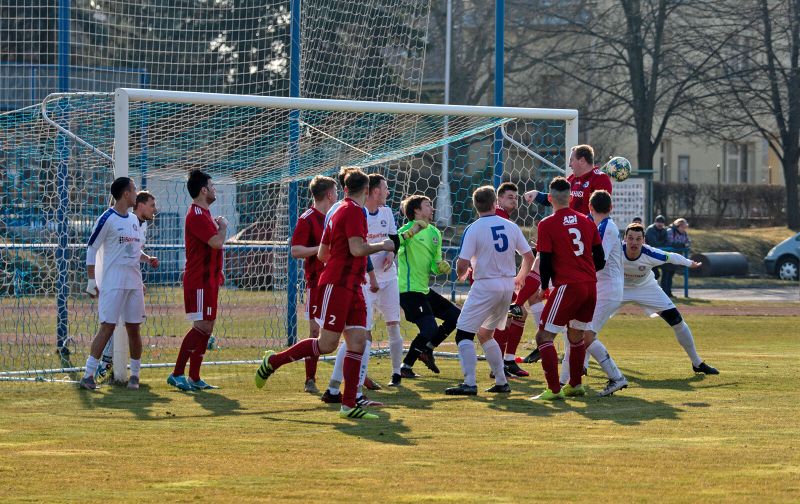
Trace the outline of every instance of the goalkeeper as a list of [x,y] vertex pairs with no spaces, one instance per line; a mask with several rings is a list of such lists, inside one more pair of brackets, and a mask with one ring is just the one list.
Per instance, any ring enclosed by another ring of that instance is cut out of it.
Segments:
[[[430,275],[448,274],[452,268],[442,257],[442,241],[441,232],[432,225],[434,211],[430,199],[421,195],[414,195],[407,198],[402,204],[402,212],[410,221],[399,229],[398,274],[400,297],[400,304],[404,312],[406,320],[415,324],[420,332],[412,342],[399,374],[393,374],[391,385],[398,386],[402,378],[417,378],[412,368],[418,358],[434,373],[440,373],[433,356],[433,349],[443,342],[455,328],[460,312],[459,308],[429,287]],[[441,325],[437,325],[436,319],[442,320]]]

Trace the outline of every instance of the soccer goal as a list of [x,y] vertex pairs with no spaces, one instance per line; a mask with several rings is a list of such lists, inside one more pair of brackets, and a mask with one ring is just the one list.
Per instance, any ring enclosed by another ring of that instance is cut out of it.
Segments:
[[[22,220],[2,215],[0,250],[3,272],[0,288],[0,379],[63,378],[81,366],[97,326],[96,303],[82,293],[85,276],[85,244],[93,222],[110,203],[109,186],[114,177],[127,175],[155,195],[159,212],[148,230],[146,251],[162,261],[157,271],[144,266],[148,317],[142,328],[145,366],[169,365],[189,324],[184,318],[181,275],[184,264],[183,219],[190,200],[185,188],[186,172],[197,167],[211,174],[219,197],[210,210],[230,220],[230,234],[225,249],[225,283],[220,295],[220,313],[215,330],[217,347],[206,355],[206,363],[254,362],[263,348],[278,348],[307,334],[302,263],[289,257],[289,240],[297,217],[311,202],[306,184],[317,174],[335,175],[340,166],[353,165],[386,176],[398,226],[405,222],[398,203],[409,194],[425,194],[433,200],[447,258],[454,259],[464,227],[474,218],[470,197],[474,187],[509,180],[518,184],[521,191],[542,187],[555,175],[566,171],[569,149],[578,141],[578,115],[576,110],[461,106],[274,97],[130,89],[120,89],[113,93],[71,93],[51,95],[38,107],[13,112],[26,117],[5,115],[4,143],[22,160],[23,169],[38,170],[41,196],[33,209],[36,225],[27,229],[13,224]],[[543,209],[522,203],[515,219],[532,233]],[[465,291],[450,277],[431,278],[435,288],[455,299]],[[128,340],[115,337],[115,372],[124,379]],[[385,340],[385,327],[377,316],[374,334],[379,348]],[[65,345],[70,352],[55,353],[58,345]]]

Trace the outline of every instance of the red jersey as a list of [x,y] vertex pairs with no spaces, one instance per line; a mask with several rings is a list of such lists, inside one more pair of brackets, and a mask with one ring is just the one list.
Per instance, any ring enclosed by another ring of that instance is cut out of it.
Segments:
[[553,275],[552,281],[554,286],[558,286],[566,284],[586,282],[596,282],[596,273],[592,255],[592,247],[602,243],[596,225],[584,215],[569,208],[562,208],[538,223],[537,252],[552,253]]
[[224,278],[222,273],[223,259],[223,253],[221,249],[215,249],[208,245],[208,241],[217,234],[218,226],[214,221],[209,210],[200,207],[193,203],[188,210],[185,220],[185,248],[186,262],[184,276],[184,286],[189,286],[193,288],[200,288],[206,286],[217,286],[222,284]]
[[[317,247],[321,242],[323,231],[325,215],[315,208],[311,207],[300,216],[297,222],[291,241],[291,245],[299,245],[309,247]],[[325,264],[314,255],[304,259],[304,267],[307,287],[317,287],[319,277],[325,265]]]
[[571,187],[571,193],[570,208],[585,215],[589,215],[589,199],[592,193],[597,190],[605,190],[611,193],[612,189],[611,177],[596,168],[580,177],[576,177],[573,173],[568,177]]
[[498,206],[497,205],[495,212],[496,215],[506,219],[510,221],[510,216],[505,210]]
[[341,286],[355,290],[360,289],[366,275],[367,257],[355,257],[350,253],[349,238],[354,237],[361,237],[366,241],[368,229],[366,217],[363,208],[350,198],[345,198],[342,203],[329,219],[327,231],[323,234],[322,243],[330,247],[330,257],[318,280],[318,286],[329,284]]

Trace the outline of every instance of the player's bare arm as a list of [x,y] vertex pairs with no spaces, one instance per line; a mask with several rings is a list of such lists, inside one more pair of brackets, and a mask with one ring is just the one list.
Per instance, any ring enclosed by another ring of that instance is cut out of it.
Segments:
[[361,237],[356,236],[348,238],[348,245],[351,254],[356,257],[362,257],[370,255],[374,253],[383,251],[392,252],[394,251],[394,245],[392,241],[388,239],[381,242],[371,244],[369,243]]
[[146,254],[143,252],[140,257],[140,262],[149,264],[152,268],[157,269],[159,266],[160,262],[158,258],[154,256],[150,256]]
[[465,259],[459,258],[456,264],[456,272],[458,280],[462,281],[466,280],[471,264],[469,260]]
[[222,249],[226,238],[227,232],[228,222],[226,218],[222,216],[215,218],[214,220],[218,227],[217,233],[208,241],[208,245],[212,248],[217,249]]
[[532,251],[528,251],[528,252],[522,255],[522,262],[518,273],[515,278],[515,287],[518,292],[523,286],[525,282],[526,277],[530,272],[533,266],[534,258]]
[[319,250],[319,246],[312,247],[300,245],[293,245],[290,250],[291,256],[297,259],[303,259],[311,257],[318,255]]
[[330,248],[328,244],[319,244],[317,255],[317,257],[321,262],[327,263],[330,258]]

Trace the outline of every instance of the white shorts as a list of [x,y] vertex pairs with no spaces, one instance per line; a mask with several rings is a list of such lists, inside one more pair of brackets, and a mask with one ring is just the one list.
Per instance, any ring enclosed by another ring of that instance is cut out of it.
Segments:
[[598,298],[596,303],[594,312],[590,327],[588,329],[598,334],[611,317],[612,317],[622,304],[622,301],[618,299],[613,300],[605,298]]
[[544,310],[544,302],[540,301],[532,305],[529,305],[528,310],[531,315],[532,315],[535,327],[538,328],[539,324],[540,324],[542,311]]
[[476,334],[479,328],[492,330],[505,328],[509,308],[514,291],[513,279],[508,282],[498,282],[499,279],[492,279],[487,281],[479,280],[472,285],[457,321],[457,329]]
[[366,322],[365,327],[367,330],[371,330],[373,323],[373,306],[369,301],[369,297],[371,293],[369,287],[369,283],[365,284],[362,284],[362,293],[365,301],[366,307]]
[[381,313],[385,322],[400,322],[400,308],[399,287],[397,277],[379,284],[379,291],[375,293],[371,292],[368,287],[365,290],[365,298],[368,310],[367,327],[371,331],[374,321],[374,311],[376,307]]
[[98,309],[100,322],[117,324],[121,316],[125,323],[139,324],[144,322],[145,318],[145,307],[143,289],[114,289],[112,290],[102,290],[98,300]]
[[645,309],[649,314],[661,312],[670,309],[675,308],[675,305],[654,280],[641,286],[635,287],[625,287],[623,291],[623,303],[636,303]]

